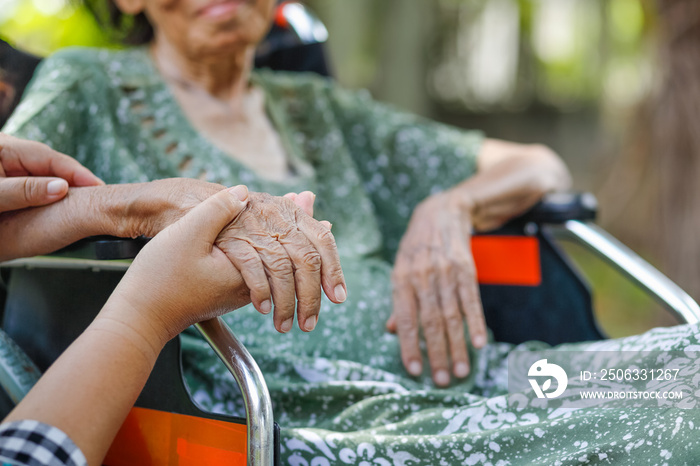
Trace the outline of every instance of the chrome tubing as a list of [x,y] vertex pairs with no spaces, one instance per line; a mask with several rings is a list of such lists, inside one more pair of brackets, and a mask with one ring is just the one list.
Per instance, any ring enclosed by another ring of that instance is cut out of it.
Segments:
[[274,464],[274,423],[271,398],[262,374],[254,359],[243,345],[239,341],[221,318],[217,317],[194,325],[215,351],[231,373],[240,387],[246,408],[247,432],[247,466],[270,466]]
[[692,324],[700,322],[700,307],[690,296],[671,280],[603,229],[592,223],[575,220],[570,220],[560,225],[547,225],[547,229],[558,239],[572,240],[586,247],[652,296],[662,305],[670,311],[682,322]]

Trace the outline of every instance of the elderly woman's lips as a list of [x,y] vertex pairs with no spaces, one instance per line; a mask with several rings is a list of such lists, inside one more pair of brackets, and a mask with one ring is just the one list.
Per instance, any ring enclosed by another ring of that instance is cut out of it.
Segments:
[[207,6],[199,10],[199,16],[215,19],[220,19],[227,18],[233,15],[244,2],[240,0],[230,0],[228,1],[215,3]]

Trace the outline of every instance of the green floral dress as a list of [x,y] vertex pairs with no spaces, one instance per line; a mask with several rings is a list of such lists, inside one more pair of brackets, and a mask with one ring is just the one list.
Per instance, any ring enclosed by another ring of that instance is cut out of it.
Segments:
[[[275,332],[271,317],[259,315],[250,305],[224,317],[248,348],[264,372],[273,400],[276,419],[282,428],[281,448],[283,463],[295,465],[362,464],[367,465],[449,464],[486,465],[531,464],[700,464],[700,417],[692,399],[679,403],[666,402],[652,408],[636,407],[621,401],[606,408],[562,408],[509,404],[507,356],[517,350],[528,351],[545,348],[540,342],[514,346],[495,342],[480,351],[471,351],[473,374],[445,389],[434,389],[427,370],[423,377],[410,377],[401,366],[398,340],[383,327],[391,311],[390,265],[413,208],[424,198],[472,176],[483,135],[433,123],[374,102],[367,93],[345,91],[326,80],[309,75],[255,72],[251,80],[265,92],[268,114],[281,137],[294,176],[284,182],[271,181],[220,151],[192,128],[143,48],[124,51],[65,49],[43,62],[21,105],[3,130],[20,137],[45,142],[55,149],[74,156],[108,183],[137,182],[177,176],[195,177],[228,185],[245,184],[252,190],[280,195],[292,191],[312,190],[317,194],[316,217],[332,221],[349,290],[347,302],[337,306],[324,299],[317,329],[308,335],[297,328],[284,335]],[[183,336],[186,375],[194,400],[207,410],[240,415],[244,413],[235,384],[206,343],[192,332]],[[696,326],[680,326],[626,339],[558,347],[556,352],[588,350],[626,351],[699,351],[700,337]],[[685,384],[693,394],[700,383],[700,358],[685,358]]]

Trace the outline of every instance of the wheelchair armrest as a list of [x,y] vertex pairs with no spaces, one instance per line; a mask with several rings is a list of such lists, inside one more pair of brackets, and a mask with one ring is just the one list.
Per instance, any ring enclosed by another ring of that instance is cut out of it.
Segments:
[[98,260],[114,260],[133,259],[138,253],[147,243],[151,239],[146,237],[128,238],[123,238],[108,236],[92,236],[79,241],[51,254],[52,256],[75,259]]
[[552,225],[547,228],[556,238],[575,242],[585,247],[609,264],[650,295],[679,319],[683,323],[694,324],[700,322],[700,306],[683,290],[671,280],[607,232],[593,223],[577,220],[570,220],[557,225]]
[[539,224],[562,224],[570,220],[589,221],[595,220],[597,212],[597,201],[594,195],[590,193],[549,193],[543,197],[543,199],[528,211],[522,215],[514,219],[513,222],[524,223],[533,222]]

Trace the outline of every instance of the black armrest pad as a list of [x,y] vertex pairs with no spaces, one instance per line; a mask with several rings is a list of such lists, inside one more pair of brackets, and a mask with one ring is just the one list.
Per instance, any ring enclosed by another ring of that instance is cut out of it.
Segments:
[[82,259],[103,260],[131,259],[134,258],[150,239],[145,237],[131,238],[121,238],[109,236],[96,236],[83,239],[51,254],[53,256]]
[[528,222],[554,224],[559,224],[571,220],[595,220],[597,212],[597,201],[594,195],[590,193],[551,193],[546,195],[543,199],[530,210],[521,216],[513,219],[513,222]]

